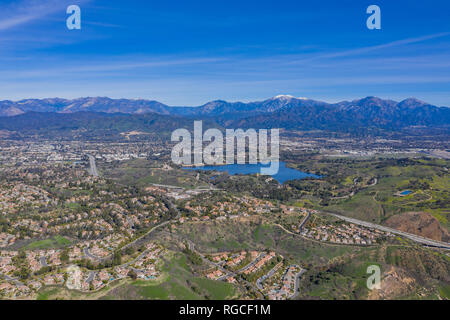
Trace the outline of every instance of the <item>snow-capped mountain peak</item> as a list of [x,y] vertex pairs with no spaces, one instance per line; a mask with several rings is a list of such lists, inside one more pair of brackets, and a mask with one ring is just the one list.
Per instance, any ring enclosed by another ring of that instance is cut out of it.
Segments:
[[288,100],[295,98],[294,96],[290,95],[278,95],[274,97],[273,98],[273,99],[277,99]]

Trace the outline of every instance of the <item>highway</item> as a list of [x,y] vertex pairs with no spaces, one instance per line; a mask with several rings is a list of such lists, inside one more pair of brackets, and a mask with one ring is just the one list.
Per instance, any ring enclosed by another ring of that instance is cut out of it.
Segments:
[[429,239],[409,233],[387,227],[380,225],[357,219],[348,217],[333,213],[329,212],[322,211],[322,212],[348,222],[370,228],[378,229],[383,231],[388,232],[399,235],[421,244],[434,247],[442,248],[450,250],[450,244],[445,242],[438,241]]
[[99,176],[96,165],[95,159],[92,155],[88,155],[90,164],[90,171],[89,169],[90,174],[96,177],[98,177]]

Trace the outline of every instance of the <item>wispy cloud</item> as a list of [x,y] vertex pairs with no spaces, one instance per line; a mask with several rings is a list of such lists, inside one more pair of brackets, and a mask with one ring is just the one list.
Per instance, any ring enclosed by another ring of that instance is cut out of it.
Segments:
[[81,66],[76,62],[72,65],[64,61],[47,60],[45,64],[38,67],[30,69],[27,66],[23,69],[14,68],[10,70],[4,70],[0,71],[0,79],[7,78],[11,78],[20,79],[37,77],[38,78],[51,76],[56,77],[68,74],[86,76],[99,76],[111,72],[123,72],[127,73],[132,70],[147,71],[154,69],[166,67],[185,67],[189,66],[193,67],[208,66],[212,66],[216,63],[224,62],[228,59],[217,57],[187,58],[161,57],[147,57],[127,56],[116,59],[109,57],[109,62],[102,62],[102,59],[93,60]]
[[309,58],[293,61],[290,63],[302,63],[309,62],[315,60],[334,58],[338,58],[351,56],[355,56],[371,52],[388,48],[404,46],[405,45],[423,42],[429,40],[449,36],[450,32],[442,32],[418,37],[410,38],[388,42],[383,44],[358,48],[336,52],[331,53],[319,54]]

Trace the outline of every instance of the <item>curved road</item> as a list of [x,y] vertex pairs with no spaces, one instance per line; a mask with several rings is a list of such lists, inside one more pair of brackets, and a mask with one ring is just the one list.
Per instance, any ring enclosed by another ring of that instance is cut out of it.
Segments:
[[85,256],[85,257],[90,258],[96,260],[100,260],[103,259],[94,255],[89,252],[89,248],[87,247],[86,246],[83,250],[83,252]]

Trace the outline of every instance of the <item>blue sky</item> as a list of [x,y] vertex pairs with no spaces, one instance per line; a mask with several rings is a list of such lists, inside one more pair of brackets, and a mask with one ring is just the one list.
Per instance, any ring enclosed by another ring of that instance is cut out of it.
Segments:
[[[450,1],[365,0],[315,1],[268,1],[232,0],[188,1],[46,0],[0,0],[0,100],[7,99],[16,100],[24,98],[107,96],[114,98],[141,98],[154,99],[170,105],[199,105],[211,100],[247,101],[263,99],[280,94],[287,94],[332,102],[359,98],[371,95],[399,100],[409,97],[415,97],[437,105],[450,105]],[[66,26],[66,7],[71,4],[79,5],[82,12],[82,30],[68,30]],[[366,7],[375,3],[381,8],[382,30],[367,30],[366,25]]]

